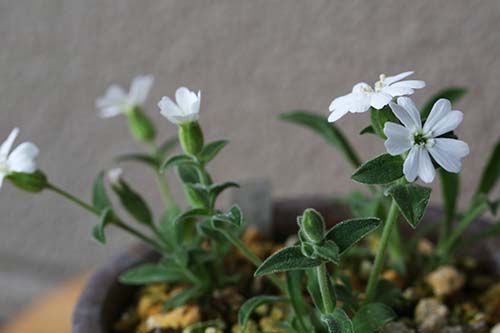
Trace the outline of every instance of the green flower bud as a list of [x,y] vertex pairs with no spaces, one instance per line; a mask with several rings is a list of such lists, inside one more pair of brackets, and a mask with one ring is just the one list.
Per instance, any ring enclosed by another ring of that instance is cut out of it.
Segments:
[[45,175],[40,171],[36,171],[33,173],[21,173],[13,172],[8,175],[7,179],[11,181],[11,183],[20,189],[28,192],[37,193],[41,191],[46,188],[48,183]]
[[325,234],[325,224],[323,218],[320,213],[313,209],[310,208],[305,210],[300,220],[300,225],[302,233],[303,231],[303,236],[309,241],[313,243],[317,244],[322,242]]
[[151,142],[155,139],[156,133],[155,129],[151,121],[141,109],[137,106],[136,106],[124,112],[128,119],[130,131],[136,139],[141,142]]
[[204,141],[202,129],[197,121],[192,121],[194,122],[189,122],[180,124],[178,133],[180,142],[183,149],[185,153],[196,156],[202,149],[204,145]]

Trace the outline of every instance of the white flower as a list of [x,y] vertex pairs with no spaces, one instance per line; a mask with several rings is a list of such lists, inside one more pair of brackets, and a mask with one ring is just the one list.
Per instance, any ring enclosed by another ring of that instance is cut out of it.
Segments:
[[123,169],[121,168],[113,168],[107,172],[108,180],[109,180],[111,184],[115,185],[119,184],[123,174]]
[[110,86],[106,91],[105,95],[96,100],[96,106],[100,111],[99,116],[103,118],[108,118],[113,117],[132,109],[137,106],[141,106],[146,100],[155,78],[151,75],[147,75],[145,76],[138,76],[133,79],[130,86],[130,90],[127,94],[122,87],[115,85]]
[[420,114],[412,100],[407,97],[399,97],[396,104],[391,101],[390,106],[393,112],[404,126],[391,122],[385,122],[384,133],[387,137],[385,144],[386,149],[390,155],[399,155],[410,150],[404,162],[403,171],[407,180],[413,182],[417,176],[426,183],[432,182],[435,176],[435,170],[430,158],[429,153],[436,162],[447,171],[453,173],[458,173],[461,168],[461,159],[469,154],[469,147],[465,142],[450,138],[438,137],[456,129],[463,120],[463,115],[461,111],[452,110],[450,101],[446,99],[439,99],[434,105],[424,125],[422,126]]
[[38,148],[33,143],[25,142],[18,146],[10,153],[13,144],[19,132],[19,128],[14,128],[8,137],[0,146],[0,188],[4,178],[12,172],[25,173],[31,173],[35,172],[37,168],[36,166],[35,159],[39,152]]
[[383,74],[380,75],[380,80],[375,83],[373,88],[365,82],[355,84],[351,93],[337,98],[332,101],[329,107],[330,115],[328,119],[329,122],[334,122],[344,116],[347,112],[356,113],[360,113],[368,111],[372,107],[379,110],[390,103],[394,97],[414,94],[414,89],[425,88],[425,82],[420,80],[410,80],[400,81],[413,74],[413,70],[392,76],[387,77]]
[[179,87],[176,91],[175,97],[176,103],[173,102],[169,97],[165,96],[162,98],[158,104],[161,114],[173,123],[179,125],[181,124],[198,120],[199,116],[200,100],[201,98],[200,91],[196,94],[185,87]]

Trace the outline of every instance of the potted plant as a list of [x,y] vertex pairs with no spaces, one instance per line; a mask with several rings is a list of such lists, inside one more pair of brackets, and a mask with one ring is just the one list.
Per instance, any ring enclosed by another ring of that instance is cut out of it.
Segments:
[[[215,182],[206,167],[228,143],[224,140],[206,143],[199,120],[200,94],[183,87],[176,90],[175,101],[164,96],[158,104],[162,115],[177,126],[182,154],[169,154],[178,140],[171,139],[157,146],[155,129],[142,107],[153,81],[151,75],[135,78],[128,93],[114,85],[95,103],[103,118],[125,115],[134,138],[144,144],[147,152],[118,156],[117,162],[133,160],[153,168],[165,206],[165,214],[157,221],[144,199],[125,179],[122,170],[116,168],[99,174],[94,183],[92,203],[87,203],[55,185],[36,166],[37,146],[25,142],[9,153],[19,130],[14,130],[0,148],[0,177],[28,192],[52,191],[94,214],[100,221],[92,228],[92,237],[105,244],[107,227],[116,227],[135,236],[150,248],[134,248],[93,277],[91,284],[101,283],[102,289],[86,289],[75,313],[74,333],[121,332],[297,332],[367,333],[380,331],[401,332],[454,332],[499,330],[500,312],[500,286],[498,277],[485,270],[471,257],[458,255],[460,249],[498,234],[499,223],[483,224],[481,229],[464,237],[464,233],[477,218],[488,211],[495,213],[498,202],[488,199],[499,177],[500,146],[498,142],[484,169],[475,195],[466,211],[460,214],[456,209],[461,161],[469,152],[468,145],[457,138],[455,130],[462,121],[463,114],[450,106],[464,94],[463,89],[449,89],[436,94],[420,111],[408,96],[426,86],[422,80],[404,80],[412,71],[393,76],[381,76],[373,87],[363,83],[356,84],[350,94],[332,100],[329,120],[315,113],[296,111],[283,114],[282,119],[311,128],[337,147],[355,168],[352,179],[368,186],[369,195],[355,193],[340,200],[351,212],[352,217],[328,227],[323,215],[331,213],[333,205],[304,200],[283,210],[282,218],[293,212],[298,218],[280,223],[297,224],[299,231],[284,244],[264,239],[254,230],[246,229],[244,216],[237,204],[223,211],[217,204],[218,196],[227,189],[238,187],[236,182]],[[371,124],[360,132],[383,140],[387,152],[363,163],[334,122],[346,113],[371,112]],[[428,206],[431,189],[416,183],[417,179],[430,184],[438,173],[444,198],[444,214],[430,216],[424,230],[418,227]],[[173,198],[163,173],[174,168],[183,186],[188,207],[183,209]],[[109,199],[110,188],[133,222],[127,222]],[[439,227],[439,240],[435,246],[428,241],[427,234]],[[415,231],[405,238],[400,235],[404,220]]]

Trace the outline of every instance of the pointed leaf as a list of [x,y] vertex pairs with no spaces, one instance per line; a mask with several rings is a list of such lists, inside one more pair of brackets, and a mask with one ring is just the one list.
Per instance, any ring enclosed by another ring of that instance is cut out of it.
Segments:
[[372,217],[373,218],[360,218],[347,220],[337,224],[328,231],[325,237],[326,240],[331,240],[338,246],[340,255],[341,255],[352,246],[364,237],[376,229],[380,224],[380,219]]
[[328,330],[328,333],[350,333],[359,332],[354,330],[352,322],[346,313],[341,308],[337,308],[330,314],[325,314],[321,315],[321,320],[326,326]]
[[339,249],[339,248],[333,241],[329,240],[328,240],[323,243],[323,244],[315,246],[315,251],[318,257],[319,257],[324,260],[331,262],[335,264],[338,264],[340,260]]
[[439,170],[439,174],[441,182],[441,186],[443,198],[443,202],[445,215],[445,223],[450,226],[455,216],[456,209],[460,183],[459,180],[459,174],[454,173],[450,173],[441,168]]
[[206,186],[201,184],[195,184],[187,183],[184,187],[186,198],[190,205],[194,208],[204,208],[209,206],[210,200],[209,193]]
[[99,219],[99,223],[95,225],[94,226],[91,233],[93,238],[102,244],[105,244],[106,242],[105,230],[106,226],[112,223],[112,211],[109,207],[105,209],[104,209],[101,214]]
[[203,147],[202,151],[199,153],[198,158],[202,163],[207,163],[213,159],[220,151],[223,148],[230,142],[226,140],[218,140],[220,141],[216,141],[209,143]]
[[104,185],[104,173],[102,172],[97,175],[94,181],[93,188],[92,202],[93,206],[100,210],[104,209],[108,207],[111,207],[111,203],[107,195]]
[[136,192],[125,182],[122,179],[118,185],[113,185],[112,188],[117,195],[121,203],[128,213],[137,220],[140,224],[151,225],[153,222],[153,217],[151,211],[149,207],[142,197]]
[[372,125],[370,125],[366,127],[361,130],[359,134],[361,135],[368,134],[376,134],[374,129]]
[[251,298],[246,301],[240,308],[238,315],[238,323],[243,329],[245,332],[247,323],[253,311],[261,305],[271,303],[282,302],[286,302],[289,300],[285,297],[276,296],[268,295],[260,295]]
[[372,333],[377,331],[391,321],[396,318],[396,315],[392,309],[386,305],[381,303],[370,303],[360,308],[353,318],[353,325],[355,333]]
[[254,275],[258,276],[270,274],[278,272],[282,272],[292,270],[300,270],[315,267],[319,265],[320,261],[316,259],[312,259],[304,256],[301,251],[300,246],[294,246],[290,247],[287,247],[278,251],[269,257],[259,266]]
[[422,218],[428,205],[431,192],[431,189],[414,184],[406,184],[402,185],[396,185],[391,187],[388,192],[395,200],[402,214],[410,225],[411,227],[415,229]]
[[210,212],[206,209],[202,208],[195,208],[187,211],[176,217],[175,222],[177,224],[182,222],[188,219],[190,219],[202,216],[209,216]]
[[239,206],[237,205],[233,205],[229,210],[228,212],[220,214],[217,214],[213,216],[213,220],[232,224],[237,226],[241,226],[242,224],[243,217],[242,212]]
[[181,281],[185,279],[184,275],[182,271],[176,267],[167,267],[163,265],[153,264],[148,263],[133,268],[128,270],[120,275],[119,278],[120,282],[127,284],[138,285],[155,283],[166,282],[176,282]]
[[358,167],[361,163],[359,158],[355,151],[342,132],[333,124],[328,122],[328,121],[324,115],[313,112],[299,110],[295,111],[287,112],[280,115],[280,119],[299,125],[306,127],[320,135],[329,143],[336,147],[351,164],[354,167]]
[[210,194],[214,196],[215,198],[221,193],[227,189],[232,188],[239,188],[240,186],[238,183],[234,182],[226,182],[224,183],[218,184],[214,184],[209,187],[209,190]]
[[442,98],[448,99],[453,104],[458,102],[467,92],[466,88],[456,87],[452,87],[450,88],[446,88],[440,91],[430,98],[428,102],[424,106],[421,110],[421,117],[423,121],[427,118],[432,108],[436,101]]
[[192,287],[183,290],[176,294],[172,297],[167,300],[164,304],[164,311],[167,311],[173,308],[179,307],[187,303],[190,299],[195,299],[201,296],[206,292],[200,287]]
[[403,177],[403,161],[400,156],[392,156],[388,154],[382,154],[360,166],[351,176],[352,179],[358,182],[366,184],[387,184]]
[[481,175],[481,179],[478,187],[476,191],[476,196],[480,193],[488,194],[495,186],[500,176],[500,139],[496,143],[487,163],[485,166]]
[[386,140],[386,137],[383,131],[386,122],[390,122],[399,123],[399,120],[395,116],[388,105],[380,110],[378,110],[371,108],[371,116],[372,126],[375,133],[381,138]]
[[120,155],[114,158],[115,163],[117,163],[129,161],[135,161],[143,163],[155,169],[155,170],[159,168],[158,161],[154,158],[149,155],[141,153],[129,153],[131,154],[126,154]]
[[200,183],[200,178],[199,176],[197,167],[193,165],[189,164],[181,164],[176,167],[177,174],[181,180],[184,184],[191,184]]
[[191,156],[183,154],[179,154],[181,155],[175,155],[167,159],[162,165],[160,169],[161,172],[163,172],[167,169],[174,166],[181,165],[185,164],[196,165],[196,163]]

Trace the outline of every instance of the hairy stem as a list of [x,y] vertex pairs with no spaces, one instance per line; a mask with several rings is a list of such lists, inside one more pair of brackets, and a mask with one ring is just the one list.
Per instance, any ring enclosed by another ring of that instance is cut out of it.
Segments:
[[326,263],[321,263],[316,269],[317,277],[321,295],[325,311],[328,314],[333,312],[336,306],[334,305],[330,295],[330,290],[328,284],[328,279],[326,267]]

